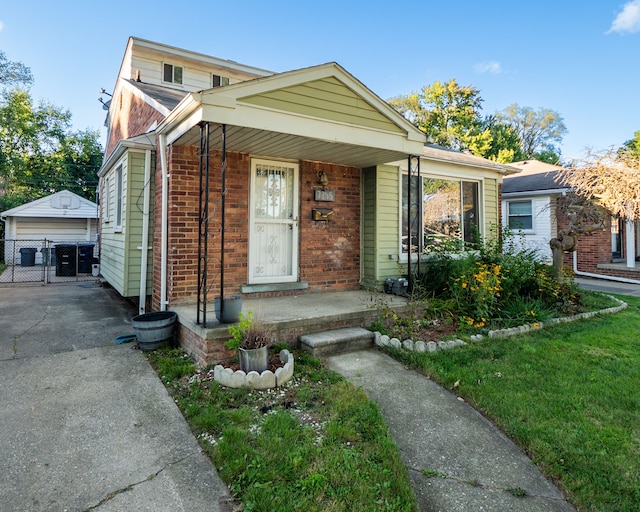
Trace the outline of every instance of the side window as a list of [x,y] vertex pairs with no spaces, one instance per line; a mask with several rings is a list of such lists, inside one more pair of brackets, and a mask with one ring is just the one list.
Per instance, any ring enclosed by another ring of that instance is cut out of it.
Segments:
[[122,229],[123,209],[123,179],[122,166],[119,166],[116,170],[116,184],[115,197],[116,229]]
[[508,203],[508,226],[510,229],[530,231],[533,230],[532,201],[513,201]]
[[165,63],[163,66],[163,81],[168,83],[183,84],[183,68],[179,66],[173,66],[175,65]]
[[212,88],[227,86],[229,85],[230,81],[229,77],[220,76],[220,75],[213,74],[212,77]]
[[109,223],[111,220],[111,209],[110,205],[111,195],[110,191],[111,181],[110,176],[106,176],[104,183],[103,197],[101,199],[103,206],[103,212],[104,222]]

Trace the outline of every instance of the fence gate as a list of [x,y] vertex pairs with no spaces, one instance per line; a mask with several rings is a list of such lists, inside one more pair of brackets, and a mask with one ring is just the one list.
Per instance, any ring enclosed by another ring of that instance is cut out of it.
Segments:
[[26,283],[40,283],[51,284],[95,280],[98,275],[98,261],[97,256],[99,252],[97,242],[79,241],[67,241],[61,242],[44,239],[36,240],[20,240],[0,239],[0,286],[9,284]]

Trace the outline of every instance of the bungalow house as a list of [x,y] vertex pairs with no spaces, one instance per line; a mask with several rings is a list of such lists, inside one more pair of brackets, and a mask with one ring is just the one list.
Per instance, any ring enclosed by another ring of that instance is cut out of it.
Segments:
[[[123,296],[139,298],[141,312],[192,304],[198,313],[222,291],[247,298],[361,289],[382,290],[387,278],[401,276],[434,235],[470,239],[474,226],[483,234],[499,222],[499,200],[502,177],[515,169],[457,152],[425,145],[423,134],[341,66],[333,62],[279,74],[140,39],[130,37],[109,106],[107,150],[99,175],[101,195],[101,273]],[[180,330],[181,339],[204,337]]]
[[[559,167],[534,160],[511,163],[511,166],[521,169],[521,173],[505,177],[503,182],[502,199],[503,225],[513,231],[515,242],[523,248],[535,251],[543,260],[551,261],[550,239],[557,237],[558,231],[568,226],[568,219],[557,211],[557,199],[571,190],[558,179]],[[608,279],[640,281],[640,268],[636,267],[640,229],[639,224],[605,214],[605,229],[579,236],[577,252],[565,254],[565,265],[572,268],[576,275]]]

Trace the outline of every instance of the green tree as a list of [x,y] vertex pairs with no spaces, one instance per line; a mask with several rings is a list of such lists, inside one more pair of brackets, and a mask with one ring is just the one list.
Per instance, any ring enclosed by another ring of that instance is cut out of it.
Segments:
[[4,52],[0,51],[0,85],[6,86],[17,85],[30,85],[33,81],[33,77],[29,68],[19,62],[10,61]]
[[479,124],[482,99],[479,94],[479,90],[471,86],[461,86],[454,78],[446,82],[437,81],[430,85],[423,87],[420,92],[391,99],[389,103],[410,121],[427,134],[428,139],[437,144],[442,146],[460,150],[468,148],[470,143],[482,144],[480,140],[484,133]]
[[536,111],[529,107],[521,107],[517,104],[513,104],[497,114],[498,120],[512,127],[515,131],[520,141],[520,149],[525,158],[535,158],[542,161],[555,164],[559,162],[561,153],[558,146],[567,130],[562,117],[555,111],[541,107]]
[[436,144],[458,150],[468,150],[475,155],[503,163],[507,163],[526,158],[521,149],[521,145],[516,129],[496,116],[481,117],[482,101],[479,90],[469,85],[465,86],[458,84],[454,78],[445,83],[437,81],[430,85],[423,87],[421,91],[389,100],[390,105],[427,134],[427,139]]
[[88,199],[95,199],[96,174],[102,157],[102,151],[98,141],[99,133],[90,131],[80,132],[71,132],[71,113],[47,103],[35,104],[29,92],[23,89],[3,90],[0,99],[0,188],[3,192],[0,196],[0,212],[13,207],[63,189],[69,189]]

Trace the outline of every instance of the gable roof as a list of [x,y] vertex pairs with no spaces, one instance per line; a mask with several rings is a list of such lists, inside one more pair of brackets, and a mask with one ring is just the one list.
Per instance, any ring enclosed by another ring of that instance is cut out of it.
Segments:
[[55,193],[0,213],[0,217],[32,217],[55,218],[83,218],[98,219],[97,204],[86,199],[68,190],[64,190]]
[[335,62],[277,74],[189,94],[158,127],[157,132],[166,134],[168,143],[198,144],[199,138],[198,122],[208,122],[218,125],[227,125],[227,150],[263,154],[274,154],[286,158],[330,162],[358,167],[365,167],[393,161],[411,154],[422,154],[425,135],[384,101]]

